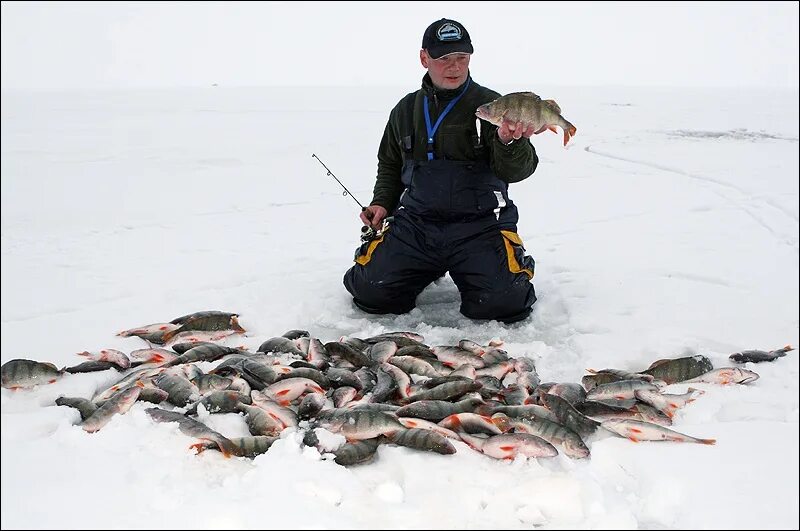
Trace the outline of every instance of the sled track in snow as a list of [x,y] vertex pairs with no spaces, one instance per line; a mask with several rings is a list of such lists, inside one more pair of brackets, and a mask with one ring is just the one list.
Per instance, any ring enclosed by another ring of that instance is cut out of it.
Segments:
[[[799,245],[796,239],[784,235],[775,230],[766,222],[754,212],[743,204],[744,201],[759,202],[797,223],[799,216],[769,199],[759,198],[745,190],[729,183],[680,169],[646,161],[624,157],[611,153],[599,150],[593,145],[588,145],[583,149],[591,154],[676,174],[710,185],[709,189],[716,195],[743,212],[772,235],[778,241],[788,246],[796,249]],[[732,192],[741,196],[737,198],[728,196],[724,192]]]

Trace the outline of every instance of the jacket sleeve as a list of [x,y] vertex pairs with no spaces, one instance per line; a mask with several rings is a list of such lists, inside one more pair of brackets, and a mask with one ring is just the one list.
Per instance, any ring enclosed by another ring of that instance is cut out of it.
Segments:
[[537,167],[539,160],[534,147],[528,138],[523,138],[514,141],[509,145],[504,145],[500,140],[497,134],[497,127],[482,121],[488,132],[488,136],[491,140],[487,144],[490,149],[490,158],[491,166],[497,176],[502,180],[508,183],[513,183],[521,181],[533,174]]
[[391,214],[396,207],[404,187],[401,180],[401,174],[403,163],[403,158],[399,140],[398,107],[395,107],[390,114],[378,151],[378,170],[371,205],[379,205],[383,207]]

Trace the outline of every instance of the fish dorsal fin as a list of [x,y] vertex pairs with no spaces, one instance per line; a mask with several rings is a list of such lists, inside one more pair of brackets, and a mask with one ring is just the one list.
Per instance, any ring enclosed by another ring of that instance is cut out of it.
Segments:
[[556,100],[544,100],[544,103],[546,103],[550,105],[559,115],[561,112],[560,106],[554,101]]
[[515,92],[506,94],[506,96],[518,96],[531,98],[537,101],[541,100],[540,96],[532,92],[528,91],[524,92]]
[[647,371],[648,370],[652,369],[669,361],[672,361],[669,359],[662,359],[660,360],[655,361],[648,367]]

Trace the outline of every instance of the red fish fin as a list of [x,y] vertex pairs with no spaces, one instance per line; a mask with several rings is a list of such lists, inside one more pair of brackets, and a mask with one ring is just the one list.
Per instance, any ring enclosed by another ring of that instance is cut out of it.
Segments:
[[575,135],[577,129],[573,126],[569,126],[568,128],[564,130],[564,146],[566,146],[570,138]]
[[201,442],[202,443],[197,443],[189,446],[191,447],[188,448],[195,450],[197,454],[201,453],[207,449],[206,444]]
[[447,417],[442,421],[441,420],[440,425],[445,426],[450,426],[454,429],[461,427],[462,423],[457,415],[454,414]]

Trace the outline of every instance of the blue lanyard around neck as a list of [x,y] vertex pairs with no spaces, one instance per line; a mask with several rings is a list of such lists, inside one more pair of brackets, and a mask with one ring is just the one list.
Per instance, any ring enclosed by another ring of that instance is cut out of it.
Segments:
[[470,82],[470,78],[468,78],[464,87],[460,93],[447,105],[436,121],[435,125],[431,126],[431,121],[429,111],[429,104],[427,94],[424,99],[424,111],[427,133],[428,134],[427,143],[428,148],[427,153],[428,160],[433,160],[434,158],[433,146],[435,133],[444,118],[460,99],[464,94],[469,86]]

